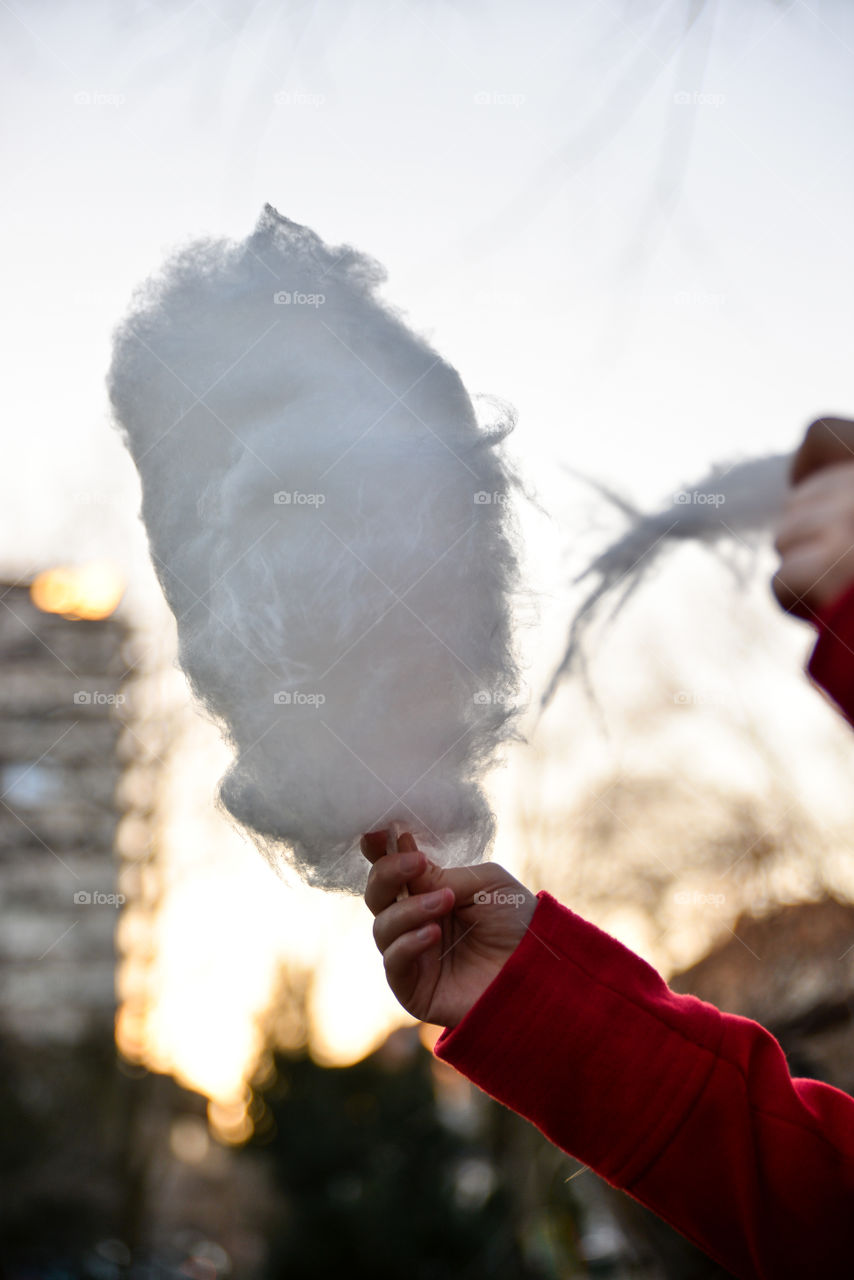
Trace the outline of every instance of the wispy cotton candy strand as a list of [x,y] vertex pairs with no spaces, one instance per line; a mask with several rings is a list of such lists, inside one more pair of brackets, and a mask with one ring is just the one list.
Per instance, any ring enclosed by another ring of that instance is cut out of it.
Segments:
[[710,546],[728,540],[735,544],[745,535],[768,529],[779,512],[786,493],[791,455],[777,454],[732,464],[717,464],[702,479],[678,491],[667,505],[652,514],[640,511],[604,485],[593,482],[598,491],[628,519],[628,528],[575,579],[576,584],[592,578],[593,585],[573,618],[563,656],[541,698],[541,711],[550,703],[562,681],[582,663],[584,636],[607,604],[615,616],[664,553],[677,541],[692,540]]

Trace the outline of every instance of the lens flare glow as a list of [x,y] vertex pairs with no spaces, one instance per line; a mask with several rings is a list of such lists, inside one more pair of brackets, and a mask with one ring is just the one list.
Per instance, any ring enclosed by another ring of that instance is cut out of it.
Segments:
[[57,566],[39,573],[31,585],[30,592],[33,603],[43,612],[59,614],[67,618],[77,620],[101,620],[110,616],[117,608],[125,592],[125,581],[117,566],[109,561],[96,561],[86,564],[71,566]]

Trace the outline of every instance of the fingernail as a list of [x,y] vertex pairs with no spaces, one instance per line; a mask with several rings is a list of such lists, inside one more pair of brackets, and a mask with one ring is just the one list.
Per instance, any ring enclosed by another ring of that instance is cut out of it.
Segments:
[[444,892],[441,890],[424,895],[421,899],[421,904],[425,910],[434,910],[438,908],[444,900]]
[[421,862],[422,855],[419,851],[415,851],[401,855],[400,862],[400,869],[405,874],[409,874],[417,870]]

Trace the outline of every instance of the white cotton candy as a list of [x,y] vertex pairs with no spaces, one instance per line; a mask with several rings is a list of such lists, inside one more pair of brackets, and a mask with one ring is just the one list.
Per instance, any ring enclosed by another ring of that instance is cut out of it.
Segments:
[[781,453],[732,464],[717,464],[701,480],[676,492],[669,503],[657,512],[645,515],[605,486],[594,482],[594,487],[626,516],[630,524],[625,533],[610,545],[574,580],[579,583],[592,575],[595,584],[574,616],[563,657],[541,698],[541,708],[548,705],[561,682],[581,657],[581,642],[586,631],[605,603],[612,601],[615,615],[662,555],[677,540],[693,540],[709,545],[730,541],[737,545],[745,535],[769,529],[780,511],[786,492],[791,455]]
[[327,247],[312,231],[282,217],[269,205],[246,242],[205,239],[183,246],[136,293],[129,313],[116,330],[108,386],[115,417],[142,478],[142,512],[154,566],[178,625],[179,659],[193,690],[234,748],[234,762],[220,785],[220,799],[275,866],[293,865],[311,885],[360,892],[369,869],[357,846],[361,834],[399,821],[444,866],[478,861],[492,840],[495,822],[481,785],[502,743],[515,734],[519,677],[511,630],[511,595],[519,579],[508,498],[516,482],[499,446],[513,419],[488,432],[480,427],[459,375],[375,293],[386,276],[379,264],[348,246]]

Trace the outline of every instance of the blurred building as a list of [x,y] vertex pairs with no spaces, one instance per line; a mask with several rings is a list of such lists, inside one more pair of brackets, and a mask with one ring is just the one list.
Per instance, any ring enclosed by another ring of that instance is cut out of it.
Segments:
[[115,796],[121,768],[118,755],[122,679],[128,665],[122,654],[128,635],[127,625],[115,617],[92,620],[43,611],[34,604],[29,587],[0,584],[0,909],[4,921],[0,937],[0,1029],[30,1043],[79,1041],[93,1026],[112,1027],[114,1013],[115,935],[120,897],[113,849],[119,816]]
[[[205,1098],[144,1067],[144,1028],[159,878],[157,831],[158,798],[171,724],[162,704],[158,663],[130,622],[114,612],[123,591],[114,574],[95,568],[49,570],[30,583],[0,583],[0,1128],[0,1273],[10,1277],[57,1274],[89,1278],[139,1274],[217,1276],[238,1274],[252,1280],[264,1260],[263,1220],[269,1200],[263,1171],[210,1139]],[[117,990],[121,995],[122,1058],[115,1049]]]
[[728,1012],[751,1018],[769,1029],[782,1044],[793,1075],[816,1078],[854,1094],[854,905],[828,897],[815,902],[785,905],[762,917],[742,916],[734,926],[733,935],[687,971],[671,979],[673,990],[694,994]]

